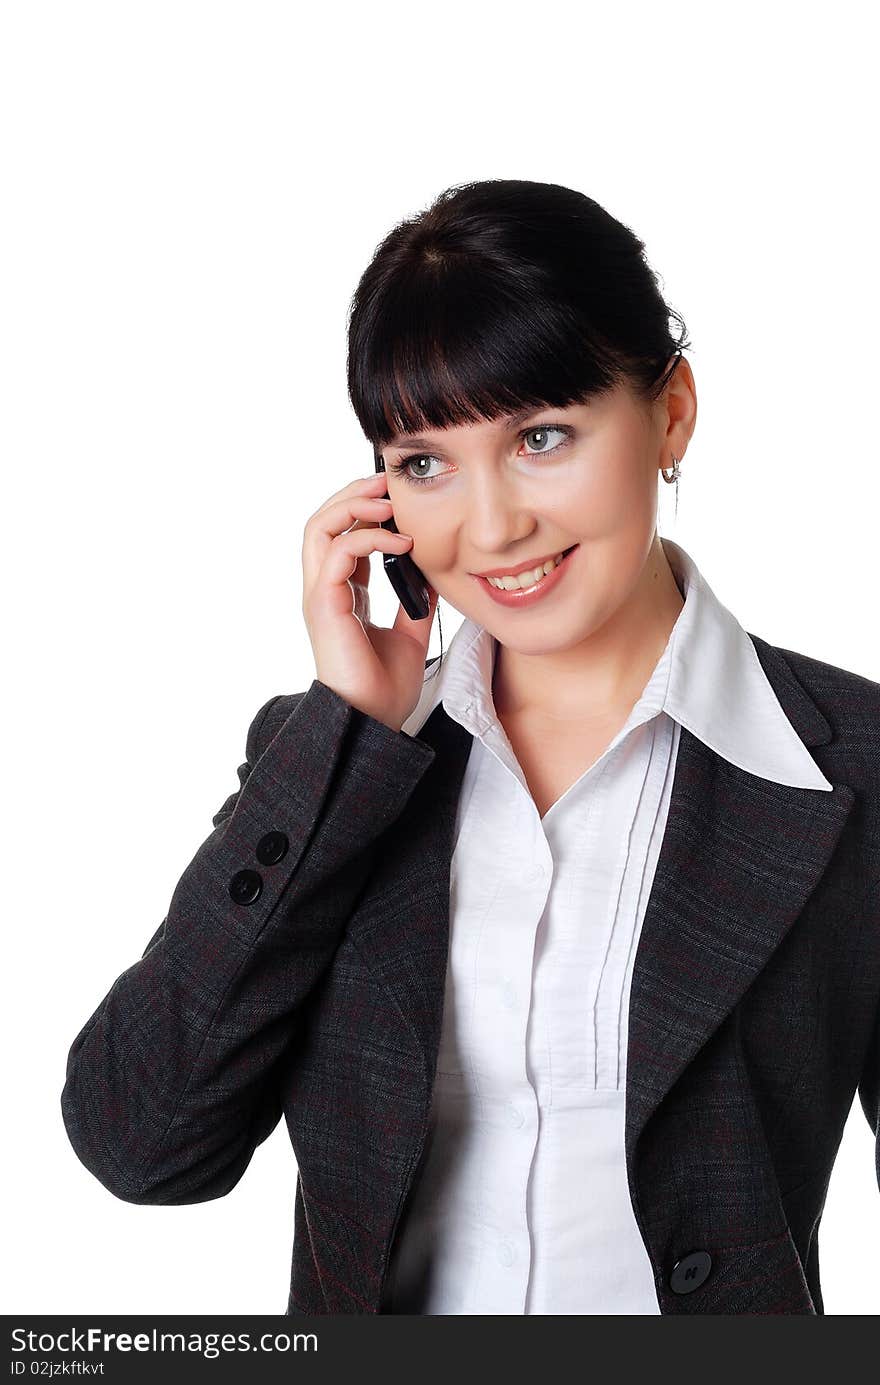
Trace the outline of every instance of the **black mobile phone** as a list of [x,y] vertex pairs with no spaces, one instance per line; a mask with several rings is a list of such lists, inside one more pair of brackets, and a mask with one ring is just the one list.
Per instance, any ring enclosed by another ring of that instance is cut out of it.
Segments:
[[[412,619],[424,619],[429,613],[430,608],[428,586],[423,575],[409,553],[393,554],[383,553],[384,570],[407,615]],[[380,522],[379,526],[395,533],[399,532],[393,518]],[[378,453],[374,453],[375,468],[377,472],[385,472],[384,458]]]

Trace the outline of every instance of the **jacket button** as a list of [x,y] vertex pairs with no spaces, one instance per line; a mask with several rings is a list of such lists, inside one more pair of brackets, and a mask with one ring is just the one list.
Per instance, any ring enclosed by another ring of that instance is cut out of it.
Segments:
[[676,1263],[669,1278],[669,1287],[677,1294],[689,1293],[701,1287],[708,1277],[712,1266],[711,1256],[705,1251],[698,1250],[689,1253]]
[[235,874],[229,884],[229,894],[235,902],[242,905],[252,904],[259,896],[262,890],[262,877],[255,871],[248,869],[242,869]]
[[288,851],[289,841],[287,835],[280,831],[270,831],[261,838],[256,847],[256,857],[263,865],[272,865],[280,861]]

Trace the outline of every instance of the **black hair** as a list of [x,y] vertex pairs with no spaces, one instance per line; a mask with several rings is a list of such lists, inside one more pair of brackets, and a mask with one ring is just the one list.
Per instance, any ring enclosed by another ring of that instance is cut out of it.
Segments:
[[659,398],[689,343],[682,316],[666,304],[640,238],[589,196],[563,185],[524,180],[491,179],[449,186],[426,209],[394,226],[378,245],[354,292],[348,315],[347,383],[350,400],[363,432],[377,454],[395,435],[495,419],[524,408],[559,407],[586,402],[623,384],[646,407]]

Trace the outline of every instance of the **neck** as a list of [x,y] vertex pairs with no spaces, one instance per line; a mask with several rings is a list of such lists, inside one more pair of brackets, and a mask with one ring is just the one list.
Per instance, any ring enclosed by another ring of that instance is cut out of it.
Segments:
[[526,716],[546,722],[567,722],[615,716],[625,709],[627,714],[642,693],[666,645],[684,600],[657,533],[635,588],[621,607],[582,642],[562,651],[530,655],[497,644],[492,683],[493,700],[498,717]]

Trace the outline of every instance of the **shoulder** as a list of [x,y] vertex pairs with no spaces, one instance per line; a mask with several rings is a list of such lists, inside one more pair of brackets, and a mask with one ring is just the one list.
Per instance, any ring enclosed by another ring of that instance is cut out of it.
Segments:
[[856,671],[839,666],[801,652],[778,646],[770,646],[785,662],[793,675],[826,716],[835,730],[843,730],[853,719],[864,720],[880,734],[880,683]]

